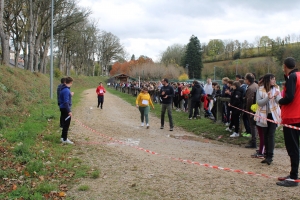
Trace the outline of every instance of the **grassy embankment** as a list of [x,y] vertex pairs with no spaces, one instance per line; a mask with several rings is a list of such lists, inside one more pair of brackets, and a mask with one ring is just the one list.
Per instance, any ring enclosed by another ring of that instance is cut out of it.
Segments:
[[[34,73],[24,70],[1,66],[0,69],[0,96],[1,100],[0,111],[0,150],[1,154],[0,163],[0,199],[45,199],[45,197],[59,198],[65,196],[68,185],[75,183],[79,178],[90,177],[97,178],[100,172],[99,169],[91,171],[91,167],[86,165],[82,160],[71,156],[73,146],[60,144],[60,138],[59,117],[60,113],[58,109],[56,97],[56,88],[59,83],[58,79],[54,79],[54,98],[50,100],[49,77],[39,73]],[[86,89],[96,87],[99,81],[99,77],[87,77],[79,76],[74,78],[72,89],[75,93],[73,100],[74,107],[80,100],[82,91]]]
[[[173,118],[175,126],[180,127],[187,131],[194,133],[195,135],[202,136],[208,139],[212,140],[216,140],[221,142],[243,146],[249,141],[249,138],[242,137],[234,138],[229,138],[230,133],[224,130],[226,127],[220,123],[215,123],[209,119],[203,117],[203,113],[201,114],[202,118],[197,120],[188,120],[188,113],[180,112],[176,112],[174,109],[173,114]],[[135,106],[135,100],[136,98],[131,95],[117,91],[112,88],[108,88],[108,91],[117,96],[121,98]],[[277,129],[276,136],[276,147],[283,147],[284,145],[283,132]],[[161,110],[159,104],[155,104],[155,109],[150,111],[155,115],[160,118],[160,114]],[[168,122],[167,112],[165,118]]]

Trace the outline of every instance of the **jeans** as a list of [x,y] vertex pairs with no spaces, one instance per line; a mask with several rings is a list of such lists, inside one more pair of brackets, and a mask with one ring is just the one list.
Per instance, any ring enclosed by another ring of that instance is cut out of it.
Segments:
[[161,111],[161,126],[164,127],[164,120],[166,109],[168,112],[168,116],[170,127],[171,128],[173,128],[173,124],[172,113],[172,105],[171,103],[169,104],[161,104],[162,108]]
[[104,96],[100,96],[99,94],[98,99],[98,106],[96,107],[99,107],[99,104],[102,110],[104,100]]
[[254,120],[254,116],[249,114],[247,114],[248,116],[249,124],[251,132],[252,137],[251,140],[251,144],[256,146],[257,130],[256,126],[256,122]]
[[144,118],[146,120],[146,124],[150,123],[149,122],[149,117],[148,116],[150,108],[149,106],[144,106],[146,107],[139,107],[139,109],[141,116],[141,122],[144,122]]

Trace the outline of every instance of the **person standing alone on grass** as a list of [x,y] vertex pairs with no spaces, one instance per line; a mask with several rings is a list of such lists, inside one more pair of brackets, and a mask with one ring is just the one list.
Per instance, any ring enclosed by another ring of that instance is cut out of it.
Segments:
[[173,131],[173,127],[172,110],[172,99],[174,96],[174,91],[173,87],[169,85],[168,79],[165,78],[161,80],[163,85],[160,90],[160,96],[162,109],[161,110],[161,125],[160,129],[163,129],[164,127],[164,119],[166,110],[168,111],[168,115],[170,128],[170,131]]
[[300,73],[296,68],[296,63],[295,58],[289,57],[284,60],[283,69],[284,75],[286,83],[285,82],[284,97],[278,101],[281,106],[281,112],[282,124],[285,124],[297,127],[299,128],[297,129],[284,126],[283,129],[285,143],[286,149],[290,158],[291,168],[290,174],[286,177],[281,177],[277,179],[281,181],[276,183],[276,184],[280,186],[289,187],[298,186],[298,183],[287,179],[298,180],[299,158],[299,141],[300,129],[299,131],[300,125]]
[[[60,93],[61,89],[65,83],[65,78],[63,78],[65,77],[61,78],[61,84],[58,85],[57,90],[57,95],[58,107],[60,107]],[[64,127],[63,126],[64,120],[62,117],[62,114],[60,117],[60,128]]]
[[103,86],[102,82],[100,82],[99,85],[96,90],[97,95],[98,99],[98,103],[97,108],[99,108],[99,104],[101,109],[103,108],[104,97],[104,93],[106,93],[106,91],[104,87]]
[[72,87],[73,80],[70,76],[65,79],[65,83],[62,87],[60,93],[59,99],[60,103],[60,107],[61,115],[64,121],[63,126],[61,137],[61,139],[62,143],[69,144],[73,144],[73,142],[68,139],[68,132],[71,120],[72,114],[71,110],[72,102],[72,95],[73,95],[70,90],[71,85]]
[[137,98],[136,99],[136,107],[140,109],[139,110],[141,115],[141,126],[144,126],[144,119],[146,120],[146,124],[147,130],[149,127],[149,119],[148,115],[150,110],[149,104],[154,110],[154,106],[153,103],[151,99],[151,97],[148,92],[148,88],[147,87],[143,87],[141,91]]

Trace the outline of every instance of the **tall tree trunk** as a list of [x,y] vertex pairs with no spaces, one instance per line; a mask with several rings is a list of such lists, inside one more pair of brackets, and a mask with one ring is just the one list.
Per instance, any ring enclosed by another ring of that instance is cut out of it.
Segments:
[[28,34],[28,68],[32,73],[33,71],[33,23],[34,25],[33,20],[33,1],[31,0],[29,2],[29,21],[30,25],[28,26],[30,26]]
[[9,36],[4,30],[3,18],[4,6],[4,0],[0,0],[0,35],[1,39],[2,57],[2,64],[5,65],[9,65],[10,56],[9,43]]
[[41,72],[45,74],[47,73],[46,68],[48,59],[47,58],[48,53],[50,44],[50,38],[47,38],[45,42],[44,47],[41,47],[40,54],[40,62]]

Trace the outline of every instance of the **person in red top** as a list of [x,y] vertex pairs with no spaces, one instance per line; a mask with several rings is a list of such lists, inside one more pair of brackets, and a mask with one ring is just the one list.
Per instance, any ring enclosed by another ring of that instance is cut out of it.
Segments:
[[104,87],[103,86],[102,82],[100,82],[98,87],[97,87],[96,91],[98,98],[98,104],[97,108],[99,108],[99,104],[101,109],[103,108],[104,97],[104,93],[106,93],[106,91]]
[[[300,73],[296,68],[296,62],[294,58],[289,57],[284,60],[283,68],[285,80],[286,82],[284,90],[284,97],[280,99],[278,103],[281,105],[281,112],[282,124],[291,125],[300,128]],[[299,158],[299,142],[300,130],[284,126],[283,128],[285,144],[287,152],[290,158],[291,165],[291,169],[290,174],[286,177],[279,177],[278,179],[280,182],[275,183],[280,186],[289,187],[298,186],[298,182],[295,182],[290,179],[298,180]]]
[[190,91],[187,86],[186,84],[185,87],[184,85],[182,91],[181,89],[181,94],[180,94],[182,99],[184,100],[184,111],[187,112],[187,108],[188,102]]

